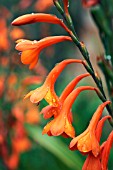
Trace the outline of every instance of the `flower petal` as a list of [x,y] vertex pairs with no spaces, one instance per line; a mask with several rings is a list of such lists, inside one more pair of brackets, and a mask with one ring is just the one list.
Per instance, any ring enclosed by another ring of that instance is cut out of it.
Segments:
[[77,142],[78,142],[80,138],[84,137],[88,132],[88,129],[86,129],[83,133],[71,140],[69,148],[72,150],[76,150],[77,148]]
[[41,112],[39,113],[43,114],[44,119],[48,119],[52,117],[53,116],[55,116],[57,114],[56,107],[51,106],[53,105],[49,105],[45,107],[41,110]]
[[95,156],[91,153],[89,153],[88,157],[87,157],[85,162],[82,168],[82,170],[101,170],[101,166],[100,159],[99,157],[95,158],[97,157],[93,157]]
[[54,122],[51,126],[50,130],[53,136],[58,136],[64,133],[62,132],[65,132],[65,128],[67,116],[66,118],[65,113],[60,113],[54,120]]
[[50,129],[53,122],[54,124],[54,120],[53,120],[48,123],[47,124],[43,129],[42,133],[43,135],[49,133],[50,132],[51,134]]
[[74,138],[75,136],[75,132],[74,128],[71,123],[70,124],[67,118],[66,120],[64,133],[65,132],[69,137]]
[[104,148],[102,152],[102,156],[101,160],[102,170],[107,170],[108,158],[109,158],[110,150],[113,144],[113,130],[112,130],[105,144]]
[[39,54],[37,50],[38,49],[33,49],[35,50],[27,50],[22,52],[21,57],[21,62],[24,64],[30,64],[35,60],[36,62],[36,58],[38,61],[38,56]]
[[64,28],[68,33],[69,31],[69,30],[66,26],[60,19],[55,16],[50,14],[38,13],[31,13],[33,14],[29,14],[23,15],[15,19],[12,23],[12,25],[18,26],[21,25],[30,24],[38,22],[45,22],[54,24],[58,24]]
[[38,61],[38,57],[34,58],[34,59],[30,64],[29,69],[33,69],[34,68]]
[[90,76],[90,74],[88,73],[84,73],[86,74],[82,74],[78,76],[69,83],[63,91],[61,95],[60,96],[60,100],[63,102],[66,98],[73,90],[77,84],[78,84],[80,80],[88,76]]
[[29,24],[37,22],[46,22],[56,24],[60,24],[61,23],[60,19],[55,16],[50,14],[38,13],[31,13],[33,14],[29,14],[23,15],[15,19],[12,23],[12,25],[19,26],[17,25],[22,25]]
[[38,46],[38,41],[34,40],[34,41],[27,40],[25,39],[21,39],[16,41],[17,43],[17,44],[15,48],[19,51],[31,50],[37,48]]
[[102,129],[104,124],[106,120],[111,118],[111,116],[107,115],[109,116],[104,116],[98,123],[97,127],[96,128],[96,137],[99,142],[100,140],[101,135],[102,133]]
[[46,95],[49,89],[48,87],[42,86],[41,87],[36,89],[37,90],[34,90],[30,97],[30,101],[33,103],[37,103],[43,99]]

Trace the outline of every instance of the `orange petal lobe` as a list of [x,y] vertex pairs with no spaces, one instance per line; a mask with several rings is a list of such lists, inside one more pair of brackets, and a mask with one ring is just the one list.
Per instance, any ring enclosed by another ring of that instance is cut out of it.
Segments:
[[82,168],[82,170],[101,170],[101,166],[100,159],[99,157],[95,158],[97,157],[94,157],[92,153],[90,153],[87,158]]
[[37,48],[38,46],[38,41],[35,40],[33,41],[28,40],[24,39],[20,39],[16,41],[17,44],[15,48],[19,51],[31,50]]
[[38,61],[38,52],[35,48],[34,50],[27,50],[22,52],[21,57],[21,62],[24,64],[30,64],[35,60],[36,62],[36,58]]
[[49,105],[45,107],[41,110],[41,114],[43,114],[44,119],[47,119],[51,118],[51,117],[56,115],[57,113],[57,112],[56,108],[51,105]]
[[54,119],[54,124],[52,124],[51,129],[50,129],[53,136],[57,136],[61,135],[64,131],[65,123],[65,119],[66,118],[62,117],[62,115],[57,117]]
[[22,25],[29,24],[37,22],[46,22],[56,24],[61,24],[62,21],[58,18],[55,16],[49,14],[39,13],[31,13],[33,14],[29,14],[23,15],[15,19],[12,23],[12,25],[19,26],[17,25]]
[[102,170],[107,170],[108,159],[109,157],[110,151],[112,147],[113,143],[113,130],[112,130],[105,144],[102,154],[101,165],[102,163]]
[[64,131],[69,137],[74,138],[75,136],[75,132],[74,128],[71,123],[69,123],[68,119],[66,119],[65,130]]
[[35,90],[34,91],[30,97],[30,101],[33,103],[37,103],[43,99],[46,95],[49,89],[47,86],[47,88],[44,86],[40,86],[42,87],[38,88]]

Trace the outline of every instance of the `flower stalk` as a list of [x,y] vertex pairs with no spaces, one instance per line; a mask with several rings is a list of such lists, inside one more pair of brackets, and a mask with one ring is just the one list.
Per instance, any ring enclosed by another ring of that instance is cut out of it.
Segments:
[[[85,60],[84,65],[86,69],[91,75],[96,84],[99,89],[101,93],[101,99],[103,102],[107,101],[107,98],[104,91],[103,86],[101,79],[96,76],[93,66],[90,60],[90,56],[88,51],[84,43],[79,41],[78,37],[76,35],[75,30],[72,29],[72,27],[74,28],[73,22],[72,22],[70,14],[68,12],[68,17],[65,12],[58,1],[59,0],[53,0],[54,3],[57,9],[63,17],[66,22],[67,25],[70,30],[70,32],[68,32],[70,35],[73,41],[80,51],[83,56]],[[106,107],[110,115],[113,117],[113,114],[110,106],[108,104]],[[110,123],[113,127],[113,123],[111,122]]]

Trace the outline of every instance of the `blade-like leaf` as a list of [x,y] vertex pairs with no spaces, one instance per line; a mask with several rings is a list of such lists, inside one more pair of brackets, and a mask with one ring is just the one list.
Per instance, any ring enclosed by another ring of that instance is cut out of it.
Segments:
[[32,125],[33,126],[26,124],[25,127],[29,135],[32,139],[43,147],[47,150],[53,154],[58,158],[68,167],[73,169],[80,170],[82,169],[82,165],[83,163],[81,159],[77,153],[75,152],[73,152],[67,149],[68,146],[64,144],[61,140],[56,137],[48,137],[47,135],[43,136],[42,133],[42,129],[40,127]]

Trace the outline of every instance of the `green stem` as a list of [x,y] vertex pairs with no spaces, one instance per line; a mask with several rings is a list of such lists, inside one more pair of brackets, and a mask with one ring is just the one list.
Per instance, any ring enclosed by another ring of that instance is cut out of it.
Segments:
[[[96,76],[92,65],[90,60],[90,56],[88,51],[84,43],[80,42],[76,35],[76,34],[75,30],[73,30],[74,28],[72,20],[71,19],[71,23],[69,19],[67,19],[67,18],[64,12],[64,11],[60,5],[59,2],[54,0],[57,3],[54,3],[57,9],[61,14],[64,18],[66,22],[68,27],[71,31],[70,30],[70,35],[73,41],[79,49],[82,54],[88,65],[88,66],[85,67],[86,69],[91,75],[100,91],[102,95],[102,99],[101,99],[104,103],[107,100],[103,87],[101,79],[100,79]],[[113,114],[110,106],[108,104],[106,107],[110,115],[113,117]],[[113,126],[113,125],[111,122],[110,124]]]

